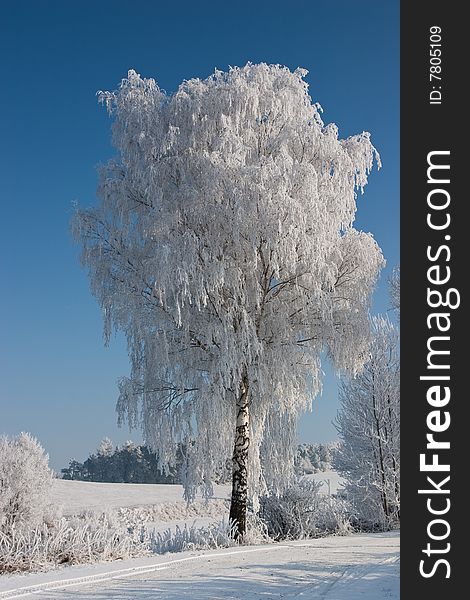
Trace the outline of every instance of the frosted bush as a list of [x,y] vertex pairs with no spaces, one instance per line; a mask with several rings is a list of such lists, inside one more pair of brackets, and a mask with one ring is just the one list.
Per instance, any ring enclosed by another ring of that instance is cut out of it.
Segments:
[[195,502],[191,504],[184,502],[166,502],[162,504],[128,507],[122,507],[117,510],[116,518],[122,523],[154,523],[160,521],[168,521],[192,519],[198,517],[218,517],[223,514],[228,512],[228,500],[222,499],[212,499],[206,502]]
[[269,534],[267,526],[264,520],[260,516],[259,512],[257,513],[250,510],[247,514],[247,526],[246,531],[242,539],[242,543],[245,545],[252,545],[272,543],[273,541]]
[[274,540],[287,539],[297,539],[317,537],[329,534],[346,534],[351,532],[351,527],[349,523],[347,505],[341,498],[318,493],[322,484],[309,480],[304,479],[289,488],[280,497],[274,496],[261,498],[260,517],[266,525],[269,534]]
[[194,550],[223,548],[238,545],[238,543],[235,539],[235,528],[233,524],[225,521],[200,528],[196,528],[195,524],[188,527],[187,523],[182,528],[177,525],[175,530],[169,529],[163,532],[154,532],[151,536],[150,549],[154,552],[159,554],[169,552],[179,552],[187,550]]
[[45,524],[23,531],[13,529],[8,535],[0,531],[0,573],[21,571],[44,570],[64,563],[73,564],[122,559],[146,554],[148,550],[141,535],[132,533],[123,528],[117,530],[104,514],[99,517],[90,515],[70,521],[64,518],[49,524]]
[[7,534],[15,530],[41,525],[51,511],[50,504],[50,493],[52,485],[53,474],[48,465],[48,457],[39,443],[34,437],[27,433],[21,433],[17,438],[11,438],[4,436],[0,437],[0,530],[1,534]]
[[58,519],[28,528],[14,528],[7,533],[0,531],[0,573],[41,570],[50,569],[62,564],[76,564],[123,559],[158,553],[175,552],[190,550],[228,547],[236,544],[233,534],[233,527],[224,521],[199,528],[194,525],[169,529],[161,533],[144,526],[152,512],[140,512],[137,506],[136,510],[115,510],[99,515],[91,511],[87,511],[73,517]]

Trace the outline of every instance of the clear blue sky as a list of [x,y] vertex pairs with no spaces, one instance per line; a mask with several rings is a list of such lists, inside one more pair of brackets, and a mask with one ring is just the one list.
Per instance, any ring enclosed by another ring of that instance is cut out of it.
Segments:
[[[373,173],[364,195],[359,198],[357,227],[374,233],[388,262],[375,299],[374,312],[385,312],[389,306],[384,279],[399,258],[399,2],[333,0],[221,2],[118,0],[85,1],[3,0],[0,30],[0,59],[2,66],[0,161],[1,180],[0,293],[0,433],[33,432],[48,451],[54,468],[59,469],[73,457],[83,460],[106,434],[116,442],[140,436],[115,427],[116,378],[129,372],[124,341],[118,335],[107,349],[103,348],[101,314],[91,293],[68,230],[74,200],[85,206],[95,203],[96,165],[110,158],[110,120],[96,101],[95,91],[114,89],[130,67],[146,77],[153,77],[169,93],[185,78],[208,76],[214,69],[260,61],[308,68],[311,96],[324,107],[324,120],[338,124],[342,138],[367,129],[381,154],[384,169]],[[302,441],[326,441],[337,437],[331,422],[337,411],[336,384],[328,369],[324,395],[314,402],[314,411],[303,419],[299,430]]]

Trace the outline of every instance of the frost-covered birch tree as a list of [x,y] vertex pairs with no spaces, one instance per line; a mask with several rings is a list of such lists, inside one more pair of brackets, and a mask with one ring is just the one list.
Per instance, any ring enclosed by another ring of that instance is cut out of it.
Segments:
[[381,317],[375,317],[372,322],[374,335],[369,360],[362,371],[356,378],[344,383],[340,389],[340,408],[337,418],[337,427],[341,440],[335,455],[335,467],[346,480],[345,491],[355,510],[357,516],[365,525],[387,529],[398,524],[400,517],[400,377],[398,332],[390,321]]
[[121,380],[117,408],[120,420],[126,419],[131,426],[142,425],[145,441],[157,452],[162,467],[175,464],[178,441],[186,450],[185,494],[189,501],[200,486],[210,495],[212,476],[229,456],[234,464],[230,515],[241,534],[245,531],[247,502],[269,487],[275,491],[292,467],[296,444],[295,423],[321,389],[320,354],[325,351],[338,369],[357,373],[369,353],[368,309],[370,296],[383,260],[373,236],[353,229],[357,192],[363,190],[377,154],[367,132],[342,140],[335,125],[322,123],[320,105],[311,102],[304,77],[307,71],[264,64],[246,66],[183,82],[172,96],[161,90],[153,79],[144,79],[131,70],[117,91],[98,94],[113,117],[113,138],[118,156],[101,169],[97,207],[78,211],[72,228],[83,249],[82,261],[89,271],[93,292],[102,306],[107,341],[114,327],[127,336],[131,367],[130,377]]

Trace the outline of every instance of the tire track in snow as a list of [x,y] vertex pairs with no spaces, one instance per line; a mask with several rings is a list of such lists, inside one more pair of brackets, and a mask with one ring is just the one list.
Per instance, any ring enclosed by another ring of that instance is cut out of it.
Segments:
[[67,579],[57,580],[31,586],[26,586],[2,592],[0,592],[0,600],[7,600],[21,598],[41,593],[45,591],[50,591],[64,589],[70,587],[85,585],[95,583],[101,583],[134,575],[141,575],[168,569],[173,565],[190,561],[194,561],[210,557],[222,557],[230,555],[245,554],[265,551],[269,548],[271,550],[277,550],[289,548],[289,545],[275,545],[271,545],[254,548],[249,548],[241,550],[228,550],[224,552],[212,553],[205,553],[155,564],[138,567],[134,567],[106,572],[94,575]]
[[[340,571],[332,571],[331,576],[335,578],[327,583],[317,582],[312,582],[293,593],[285,596],[285,598],[300,598],[309,591],[308,598],[314,598],[310,594],[310,592],[315,592],[315,600],[335,600],[338,596],[336,595],[338,588],[356,583],[360,580],[378,570],[381,566],[392,565],[401,562],[398,554],[373,563],[360,566],[356,565],[351,565]],[[315,546],[315,548],[323,548],[320,546]],[[329,595],[333,592],[334,596]],[[358,546],[350,546],[353,548]],[[340,553],[344,553],[343,549]],[[347,596],[340,596],[342,598]]]
[[[362,566],[352,566],[345,569],[332,581],[326,584],[325,590],[319,590],[320,595],[318,600],[335,600],[338,589],[347,585],[349,587],[354,584],[377,571],[383,566],[388,565],[393,565],[400,562],[399,556],[393,556],[375,563]],[[332,592],[335,596],[329,596]],[[350,589],[348,593],[352,593]]]

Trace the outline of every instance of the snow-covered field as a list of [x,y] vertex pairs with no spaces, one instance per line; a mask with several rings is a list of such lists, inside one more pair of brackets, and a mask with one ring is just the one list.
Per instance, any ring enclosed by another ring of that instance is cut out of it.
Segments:
[[[133,507],[145,505],[165,505],[170,508],[179,507],[186,504],[183,498],[183,490],[182,485],[97,483],[56,479],[53,483],[52,501],[54,505],[61,506],[65,515],[75,514],[84,510],[92,510],[98,512],[112,508]],[[337,472],[330,470],[310,475],[306,478],[322,482],[321,492],[335,494],[343,481]],[[227,500],[230,494],[230,485],[214,485],[214,499],[210,501]],[[198,501],[203,502],[202,497]]]
[[[111,508],[131,507],[147,505],[163,505],[186,504],[183,498],[183,489],[181,485],[154,484],[130,484],[108,483],[97,483],[77,481],[69,481],[57,479],[53,481],[52,501],[55,505],[63,507],[63,513],[67,515],[75,514],[84,510],[102,511]],[[230,487],[226,485],[216,486],[214,488],[214,499],[228,499]]]
[[305,476],[308,479],[312,479],[323,484],[320,490],[323,493],[331,494],[335,494],[338,490],[344,483],[344,479],[336,471],[332,470],[328,470],[324,471],[320,471],[314,474]]
[[[214,485],[214,497],[207,502],[201,497],[188,506],[183,497],[182,485],[97,483],[77,481],[53,480],[52,503],[61,507],[62,515],[72,515],[87,511],[100,512],[119,509],[121,513],[130,512],[148,526],[158,531],[183,527],[185,523],[201,527],[228,518],[228,499],[230,495],[230,485]],[[342,484],[342,480],[336,471],[326,471],[311,475],[306,478],[322,482],[321,492],[327,494],[335,494]]]
[[177,527],[183,528],[185,524],[204,527],[212,523],[217,523],[228,516],[228,501],[230,490],[228,485],[214,486],[214,497],[206,503],[202,497],[197,498],[195,502],[188,506],[183,497],[182,485],[98,483],[75,481],[55,480],[53,484],[52,501],[54,505],[61,507],[62,514],[68,516],[87,511],[98,513],[119,509],[122,517],[128,517],[133,521],[139,521],[150,529],[161,532],[170,529],[174,531]]
[[[66,599],[101,600],[111,599],[118,600],[260,600],[266,598],[303,598],[311,600],[395,600],[399,598],[399,535],[395,533],[329,537],[299,542],[289,542],[205,551],[191,551],[104,563],[63,567],[50,572],[0,576],[0,600],[34,597],[40,600]],[[155,518],[146,522],[160,530],[195,523],[202,526],[226,517],[229,486],[215,486],[215,498],[207,505],[201,500],[188,509],[182,497],[182,487],[177,485],[105,484],[56,480],[54,484],[53,502],[62,505],[64,514],[76,514],[84,510],[99,512],[108,509],[137,510],[141,514],[148,513]],[[312,477],[329,481],[330,492],[334,493],[341,482],[336,472],[324,472]]]

